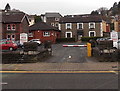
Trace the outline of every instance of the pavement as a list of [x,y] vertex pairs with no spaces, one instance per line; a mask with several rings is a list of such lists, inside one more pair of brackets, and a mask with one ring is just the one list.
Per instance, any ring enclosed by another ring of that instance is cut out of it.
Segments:
[[2,71],[111,71],[118,70],[118,62],[94,62],[78,63],[66,63],[68,62],[64,63],[45,63],[39,62],[41,63],[34,63],[18,64],[6,64],[0,65],[1,67],[2,65]]
[[[111,71],[118,70],[118,62],[102,62],[96,61],[98,60],[92,57],[87,57],[86,48],[74,48],[70,47],[64,48],[61,46],[64,44],[56,44],[54,45],[53,46],[53,57],[52,57],[47,60],[43,62],[31,63],[12,64],[1,64],[0,67],[2,71]],[[82,44],[80,43],[75,43],[78,44]]]

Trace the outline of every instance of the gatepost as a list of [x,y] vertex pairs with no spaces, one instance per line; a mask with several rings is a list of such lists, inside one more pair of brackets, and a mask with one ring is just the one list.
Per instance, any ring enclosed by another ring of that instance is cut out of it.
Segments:
[[93,56],[91,54],[92,48],[91,47],[91,43],[87,43],[87,56],[89,57]]

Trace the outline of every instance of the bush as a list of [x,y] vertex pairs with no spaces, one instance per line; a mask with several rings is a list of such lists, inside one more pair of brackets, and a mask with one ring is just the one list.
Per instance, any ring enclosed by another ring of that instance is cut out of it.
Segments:
[[51,48],[52,44],[52,42],[50,41],[45,41],[44,46],[44,48]]
[[24,51],[28,52],[29,51],[37,51],[38,44],[35,42],[25,42],[23,46],[24,46]]
[[58,43],[63,42],[75,42],[75,38],[60,38],[56,39],[57,44]]
[[82,36],[81,41],[88,42],[90,41],[88,40],[92,40],[90,39],[95,40],[98,38],[104,38],[102,37],[83,37]]

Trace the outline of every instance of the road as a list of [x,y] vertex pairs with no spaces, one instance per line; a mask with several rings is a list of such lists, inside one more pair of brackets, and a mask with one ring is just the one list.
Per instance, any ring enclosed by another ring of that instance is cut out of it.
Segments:
[[118,89],[118,75],[113,73],[28,73],[13,73],[7,74],[9,73],[4,73],[2,79],[3,80],[2,85],[3,89]]
[[[53,56],[47,60],[46,60],[43,62],[58,63],[64,62],[77,63],[81,63],[86,62],[87,50],[86,49],[88,48],[84,47],[63,47],[63,44],[54,44],[53,46],[52,44]],[[78,43],[65,43],[70,45],[73,44],[74,45]],[[83,45],[82,42],[81,44]]]

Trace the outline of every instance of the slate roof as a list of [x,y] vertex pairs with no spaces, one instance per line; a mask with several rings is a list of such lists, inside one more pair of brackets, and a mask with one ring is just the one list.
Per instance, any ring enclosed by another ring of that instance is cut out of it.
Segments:
[[22,22],[23,18],[25,17],[25,13],[21,12],[3,12],[2,15],[2,22],[5,23],[18,23]]
[[50,25],[45,23],[46,22],[38,22],[34,24],[35,25],[30,26],[29,30],[31,31],[38,30],[46,31],[47,29],[47,31],[51,30],[58,31],[60,32],[61,31],[56,28]]
[[94,16],[90,16],[86,17],[88,16],[83,17],[79,16],[81,17],[64,17],[60,19],[60,23],[82,23],[95,22],[102,22],[102,18],[100,17]]
[[57,13],[45,13],[45,16],[48,17],[53,17],[60,18],[61,16],[61,14]]

